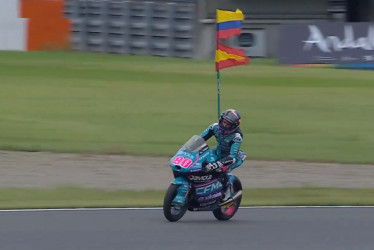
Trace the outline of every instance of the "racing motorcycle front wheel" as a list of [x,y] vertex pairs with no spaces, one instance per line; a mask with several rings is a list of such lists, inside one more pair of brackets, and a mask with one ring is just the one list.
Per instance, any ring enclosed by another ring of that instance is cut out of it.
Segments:
[[188,202],[184,205],[183,206],[176,204],[171,203],[177,194],[178,185],[172,184],[171,183],[164,197],[163,210],[165,218],[171,222],[175,222],[179,220],[183,217],[187,210],[187,204]]

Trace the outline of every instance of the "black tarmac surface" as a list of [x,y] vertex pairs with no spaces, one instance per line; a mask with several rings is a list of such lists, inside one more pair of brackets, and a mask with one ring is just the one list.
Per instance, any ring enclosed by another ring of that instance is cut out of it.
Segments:
[[133,210],[110,209],[106,210],[71,210],[29,211],[0,211],[0,249],[25,250],[33,249],[42,250],[73,250],[152,249],[231,249],[308,250],[322,249],[337,250],[365,250],[374,249],[374,208],[329,208],[325,207],[317,208],[240,208],[237,214],[229,221],[217,221],[211,212],[188,212],[180,221],[173,223],[167,221],[164,217],[161,209]]

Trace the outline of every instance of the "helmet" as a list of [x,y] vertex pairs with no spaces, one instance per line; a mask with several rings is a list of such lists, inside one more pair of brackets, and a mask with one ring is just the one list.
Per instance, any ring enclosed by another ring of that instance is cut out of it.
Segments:
[[236,110],[232,109],[228,109],[222,113],[219,119],[219,132],[220,132],[225,135],[232,133],[238,128],[241,122],[241,117],[239,113]]

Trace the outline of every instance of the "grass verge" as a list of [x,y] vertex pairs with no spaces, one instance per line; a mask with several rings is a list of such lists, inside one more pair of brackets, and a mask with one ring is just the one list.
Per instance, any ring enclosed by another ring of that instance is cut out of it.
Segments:
[[[89,189],[74,187],[62,187],[64,188],[47,189],[4,188],[0,190],[0,209],[52,208],[80,208],[103,207],[161,207],[163,203],[163,198],[166,191],[162,190],[132,191],[113,191],[94,189]],[[374,189],[348,188],[315,188],[275,188],[245,189],[243,193],[242,206],[275,206],[282,205],[286,206],[303,205],[307,206],[328,205],[336,206],[349,205],[374,205]]]
[[[88,53],[56,52],[0,52],[0,149],[12,150],[105,153],[171,156],[178,150],[182,143],[192,135],[202,133],[204,129],[217,120],[217,86],[213,60],[207,61],[138,56],[125,56]],[[275,61],[253,59],[251,65],[225,69],[221,74],[221,110],[232,107],[238,109],[243,118],[241,127],[244,134],[242,149],[253,159],[314,161],[322,162],[374,163],[373,109],[374,105],[374,72],[330,69],[324,68],[295,68],[278,65]]]

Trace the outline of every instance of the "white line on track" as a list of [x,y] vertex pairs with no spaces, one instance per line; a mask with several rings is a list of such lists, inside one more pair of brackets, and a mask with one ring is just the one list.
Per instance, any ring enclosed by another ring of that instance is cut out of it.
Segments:
[[[149,207],[145,208],[72,208],[62,209],[64,208],[58,209],[14,209],[0,210],[0,214],[2,212],[36,212],[57,211],[94,211],[115,210],[160,210],[163,208],[161,207]],[[240,207],[240,209],[271,209],[288,208],[292,209],[293,208],[374,208],[374,206],[252,206],[250,207]]]

